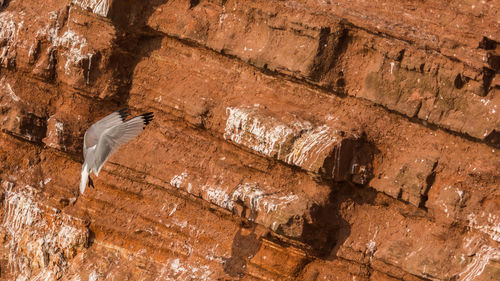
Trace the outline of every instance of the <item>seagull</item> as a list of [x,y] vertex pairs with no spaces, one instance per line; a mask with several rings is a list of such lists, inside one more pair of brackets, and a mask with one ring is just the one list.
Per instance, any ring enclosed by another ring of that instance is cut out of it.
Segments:
[[112,113],[95,123],[85,132],[84,137],[83,151],[84,161],[81,173],[80,192],[83,195],[88,181],[90,186],[94,187],[92,180],[90,177],[92,171],[97,177],[103,165],[110,156],[121,146],[125,144],[140,134],[146,126],[150,123],[153,118],[153,113],[151,112],[140,115],[128,120],[125,120],[129,114],[128,109],[122,109]]

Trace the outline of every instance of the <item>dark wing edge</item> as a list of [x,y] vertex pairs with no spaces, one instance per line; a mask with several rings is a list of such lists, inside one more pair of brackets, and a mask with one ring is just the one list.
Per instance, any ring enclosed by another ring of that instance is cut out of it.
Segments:
[[91,147],[97,144],[101,135],[104,131],[108,129],[124,123],[126,119],[129,114],[128,108],[122,108],[121,110],[115,111],[101,119],[92,125],[88,128],[84,135],[84,147]]
[[99,173],[102,167],[107,160],[118,148],[127,143],[139,135],[144,129],[153,120],[154,116],[153,112],[149,112],[135,117],[121,124],[106,130],[101,136],[98,142],[95,152],[94,164],[93,167],[97,169],[96,173]]
[[141,117],[142,116],[144,120],[144,127],[150,124],[150,123],[154,118],[154,113],[152,112],[147,112],[149,113],[145,113],[137,117]]

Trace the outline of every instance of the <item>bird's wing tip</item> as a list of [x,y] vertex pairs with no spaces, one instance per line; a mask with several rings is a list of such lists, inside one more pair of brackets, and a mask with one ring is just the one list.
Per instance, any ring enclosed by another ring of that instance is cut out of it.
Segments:
[[125,121],[127,117],[129,114],[129,109],[127,108],[123,108],[117,111],[119,113],[122,120],[123,121]]
[[145,113],[140,116],[142,116],[144,120],[144,124],[147,125],[152,121],[154,117],[154,113],[152,112],[147,112],[149,113]]

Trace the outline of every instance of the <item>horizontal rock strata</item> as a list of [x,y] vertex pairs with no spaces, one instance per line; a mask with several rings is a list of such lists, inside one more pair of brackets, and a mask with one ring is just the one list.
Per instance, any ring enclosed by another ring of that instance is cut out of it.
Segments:
[[[0,219],[0,279],[5,280],[428,280],[497,280],[500,273],[499,147],[500,36],[496,1],[377,2],[355,1],[174,1],[51,0],[42,2],[4,1],[0,11]],[[120,108],[130,108],[132,114],[154,111],[155,118],[144,132],[113,155],[83,195],[79,194],[83,133],[92,123]]]

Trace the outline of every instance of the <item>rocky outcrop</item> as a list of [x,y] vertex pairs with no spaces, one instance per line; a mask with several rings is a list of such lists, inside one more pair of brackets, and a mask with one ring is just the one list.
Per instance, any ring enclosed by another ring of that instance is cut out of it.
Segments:
[[[499,6],[495,1],[407,2],[387,0],[374,4],[364,1],[168,1],[58,0],[22,2],[4,1],[0,13],[0,157],[1,225],[0,278],[7,280],[220,280],[496,280],[500,277],[499,141],[500,45]],[[142,134],[111,157],[84,196],[78,193],[83,135],[89,125],[113,111],[127,106],[134,113],[154,111],[155,119]]]

